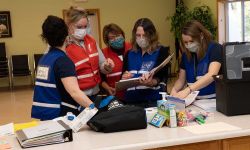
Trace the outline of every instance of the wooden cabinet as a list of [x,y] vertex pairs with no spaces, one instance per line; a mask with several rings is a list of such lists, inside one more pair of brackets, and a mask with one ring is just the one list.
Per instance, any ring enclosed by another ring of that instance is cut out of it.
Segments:
[[222,145],[223,143],[223,150],[250,150],[250,136],[246,136],[248,137],[243,137],[228,139],[223,140]]
[[209,141],[205,142],[196,143],[181,145],[166,147],[157,148],[151,149],[149,150],[250,150],[250,136],[246,136],[248,137],[242,137],[227,139],[213,141]]
[[207,141],[209,142],[204,142],[196,143],[181,145],[166,147],[151,149],[154,150],[221,150],[220,146],[220,144],[221,146],[220,141]]

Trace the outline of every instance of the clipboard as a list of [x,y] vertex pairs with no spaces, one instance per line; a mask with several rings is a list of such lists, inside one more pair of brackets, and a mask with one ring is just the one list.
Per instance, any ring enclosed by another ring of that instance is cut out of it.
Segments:
[[150,71],[150,74],[154,75],[155,74],[159,71],[166,65],[169,63],[174,55],[174,53],[173,53],[167,57],[161,64],[154,68]]
[[[120,80],[120,81],[115,83],[115,87],[116,91],[126,90],[127,88],[134,87],[140,85],[139,80],[141,78],[130,78],[132,79]],[[154,68],[149,72],[152,76],[158,72],[160,70],[166,65],[168,64],[174,55],[174,53],[173,53],[167,57],[161,64]]]
[[67,142],[69,142],[73,140],[72,131],[72,129],[62,121],[60,120],[58,121],[49,121],[40,125],[33,127],[20,130],[16,131],[16,135],[17,139],[20,144],[22,148],[26,148],[39,146],[55,144]]
[[130,78],[132,79],[120,80],[120,81],[115,83],[115,87],[116,91],[119,91],[124,90],[131,87],[138,86],[139,84],[139,79],[141,78]]

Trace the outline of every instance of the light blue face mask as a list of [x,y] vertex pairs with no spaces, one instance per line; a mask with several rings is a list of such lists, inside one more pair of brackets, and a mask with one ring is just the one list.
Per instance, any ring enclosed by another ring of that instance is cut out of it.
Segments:
[[115,40],[109,41],[109,45],[114,49],[120,49],[124,48],[124,43],[125,39],[121,36],[119,38],[118,36]]

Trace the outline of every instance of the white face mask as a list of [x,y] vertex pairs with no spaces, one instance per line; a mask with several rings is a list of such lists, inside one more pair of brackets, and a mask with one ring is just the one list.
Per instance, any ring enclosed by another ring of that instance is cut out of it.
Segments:
[[136,38],[136,41],[139,46],[139,47],[144,48],[148,47],[149,44],[145,37],[141,37],[143,38]]
[[75,29],[73,36],[77,39],[82,40],[83,40],[83,39],[87,33],[87,30],[85,29]]
[[199,43],[197,42],[192,42],[194,43],[186,44],[185,43],[185,47],[191,52],[197,52],[199,47]]

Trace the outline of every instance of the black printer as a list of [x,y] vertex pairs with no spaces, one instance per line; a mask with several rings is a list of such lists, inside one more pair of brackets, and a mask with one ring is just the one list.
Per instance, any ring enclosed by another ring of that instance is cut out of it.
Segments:
[[214,77],[216,85],[216,107],[217,111],[221,112],[224,114],[229,116],[238,115],[250,114],[250,43],[244,42],[245,43],[233,42],[224,44],[223,49],[223,65],[222,63],[223,74]]

